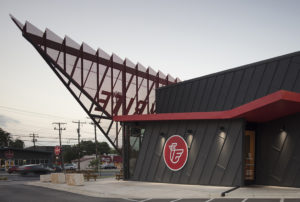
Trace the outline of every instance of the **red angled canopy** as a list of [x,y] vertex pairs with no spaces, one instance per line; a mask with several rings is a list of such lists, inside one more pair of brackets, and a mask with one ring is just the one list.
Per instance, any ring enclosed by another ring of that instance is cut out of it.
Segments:
[[118,116],[114,117],[115,121],[129,122],[140,121],[155,121],[178,120],[203,120],[228,119],[243,118],[248,121],[255,122],[264,122],[272,120],[289,115],[300,112],[300,93],[291,92],[283,90],[281,90],[263,97],[253,101],[230,110],[209,112],[200,112],[178,113],[163,113],[159,114],[139,115]]

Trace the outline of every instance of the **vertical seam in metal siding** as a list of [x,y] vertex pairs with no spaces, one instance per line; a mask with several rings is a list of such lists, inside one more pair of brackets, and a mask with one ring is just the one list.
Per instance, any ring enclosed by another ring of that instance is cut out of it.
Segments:
[[[214,138],[215,139],[217,135],[216,134],[218,129],[220,125],[220,120],[218,120],[218,124],[216,124],[217,126],[215,129],[214,133],[213,134],[214,136],[210,144],[210,145],[209,149],[204,161],[205,162],[204,165],[206,165],[206,163],[208,159],[209,155],[211,152],[211,150],[212,146],[211,146],[214,142]],[[203,173],[205,169],[205,166],[204,166],[202,170],[198,179],[198,185],[200,180],[201,180]]]
[[[217,166],[219,161],[220,155],[221,154],[225,144],[228,137],[229,136],[227,135],[226,136],[226,137],[223,143],[219,153],[215,164],[213,169],[212,174],[209,179],[209,184],[211,184],[211,181]],[[227,133],[228,134],[228,130],[229,132],[232,126],[231,127],[232,123],[232,122],[230,119],[229,125],[227,131]],[[223,173],[225,172],[224,170]]]
[[[193,122],[189,121],[186,125],[186,131],[187,129],[188,128],[193,128],[194,130],[194,134],[196,134],[198,128],[196,122]],[[193,143],[195,139],[195,138],[194,136],[190,144],[190,148],[188,152],[190,152],[191,149],[193,145]],[[184,172],[181,172],[179,177],[178,180],[180,183],[183,173]],[[185,165],[185,168],[183,168],[183,171],[187,172],[187,170],[186,165],[187,167],[189,163],[190,162],[187,162],[188,164]],[[192,127],[187,127],[190,125],[194,125],[195,123],[196,127],[197,128]],[[189,154],[188,161],[190,156]]]
[[238,92],[239,92],[241,86],[241,82],[242,82],[245,75],[246,70],[245,69],[242,73],[241,80],[240,78],[239,86],[235,93],[233,101],[230,108],[231,110],[233,106],[235,106],[236,101]]
[[278,71],[278,69],[280,61],[278,60],[274,61],[276,62],[276,65],[272,78],[268,88],[267,93],[268,95],[270,92],[270,90],[273,83],[274,79],[275,76]]
[[245,103],[245,100],[247,96],[247,94],[249,91],[250,85],[251,87],[251,82],[255,73],[257,67],[256,65],[253,69],[252,74],[251,72],[251,77],[248,84],[246,92],[242,100],[243,100],[241,104],[241,105]]
[[[195,106],[194,106],[196,102],[197,104],[197,99],[195,99],[199,96],[195,96],[193,99],[194,101],[192,105],[191,110],[193,112],[198,111],[198,109],[201,104],[203,100],[204,99],[201,99],[202,96],[203,98],[203,93],[206,91],[204,90],[207,86],[208,80],[206,79],[202,79],[204,80],[199,80],[198,85],[199,86],[195,89],[199,90],[200,89],[201,81],[205,82],[204,83],[204,87],[202,91],[202,92],[199,92],[200,93],[201,93],[199,105],[197,106],[199,107]],[[198,91],[196,91],[197,93],[198,93]],[[194,109],[195,107],[195,111]]]
[[224,107],[225,104],[229,93],[228,92],[231,88],[234,76],[235,73],[232,73],[232,77],[229,85],[227,91],[226,89],[226,94],[222,105],[220,109],[225,110]]
[[289,68],[290,70],[290,65],[292,60],[290,56],[288,59],[288,64],[286,69],[285,67],[285,72],[282,80],[280,85],[280,89],[282,89],[285,79],[287,75]]
[[217,77],[211,77],[215,80],[214,81],[212,85],[211,92],[210,90],[206,105],[203,109],[205,109],[202,111],[208,111],[208,109],[207,109],[209,104],[211,100],[211,96],[213,91],[215,87]]
[[[140,170],[138,175],[137,178],[140,179],[141,179],[141,174],[143,170],[144,164],[145,158],[146,160],[145,155],[144,157],[141,164],[141,170]],[[151,138],[153,131],[153,127],[151,127],[151,132],[147,135],[149,135],[149,141],[148,141],[146,146],[145,144],[146,147],[145,149],[147,152],[149,144],[151,140]],[[137,161],[135,162],[138,162],[138,158]],[[152,125],[151,123],[150,126]],[[136,170],[135,171],[136,173]]]
[[[296,78],[292,86],[292,89],[290,90],[295,91],[295,86],[297,82],[297,78],[299,77],[300,68],[297,73]],[[300,65],[300,64],[293,62],[294,63]]]
[[[201,145],[200,143],[199,148],[197,154],[198,154],[197,157],[201,156],[199,155],[201,151],[202,146],[204,143],[205,136],[208,128],[208,121],[205,121],[205,127],[204,125],[205,129],[203,130],[203,134],[201,138]],[[192,171],[191,169],[191,174],[188,180],[188,183],[190,183],[192,175],[194,172],[195,167],[195,163],[197,160],[197,158],[195,158],[195,160],[193,164]],[[198,185],[199,179],[195,181],[197,182]],[[199,125],[197,128],[197,132],[199,127]],[[201,173],[199,176],[199,178],[201,177]],[[199,124],[200,126],[202,125],[200,124]],[[200,133],[199,135],[201,135]]]
[[[238,134],[236,138],[235,142],[233,146],[233,148],[228,161],[226,165],[225,171],[224,170],[223,174],[221,178],[221,184],[223,180],[225,175],[225,172],[226,171],[231,159],[233,158],[232,155],[233,157],[234,150],[237,145],[237,143],[239,139],[240,134],[242,130],[242,128],[241,126],[238,132]],[[243,162],[243,159],[242,160]]]
[[[153,158],[155,154],[155,149],[157,145],[157,139],[159,139],[159,135],[158,134],[156,138],[155,136],[155,140],[152,141],[155,141],[155,145],[151,156],[150,159],[150,167],[149,165],[147,169],[146,167],[147,171],[145,177],[146,182],[147,181],[149,173],[149,169],[150,169]],[[159,130],[158,130],[160,134],[161,132],[162,127],[159,123]],[[149,149],[148,147],[147,149]],[[149,152],[151,152],[150,150]]]
[[[216,109],[216,105],[219,97],[220,95],[221,90],[224,83],[225,78],[225,74],[224,74],[220,76],[222,80],[220,86],[216,95],[216,99],[214,101],[213,98],[214,100],[213,96],[211,99],[213,99],[207,103],[209,103],[215,102],[212,107],[212,109],[209,109],[209,104],[208,105],[208,110],[210,111],[214,111]],[[216,78],[215,83],[217,83],[217,79]],[[213,94],[212,92],[211,97]],[[216,88],[215,90],[217,90]],[[212,91],[213,93],[213,90]]]
[[[163,148],[162,148],[160,157],[159,158],[158,164],[157,165],[155,169],[154,175],[154,179],[151,181],[155,181],[155,177],[157,174],[158,169],[161,158],[163,158]],[[167,132],[165,133],[168,134],[170,129],[170,127],[168,123],[167,126],[167,130],[163,132]],[[163,174],[162,175],[163,177]]]
[[261,85],[264,78],[265,73],[267,68],[267,63],[263,64],[265,65],[262,75],[262,76],[257,87],[254,95],[254,99],[251,100],[254,100],[258,98],[257,96],[258,90],[259,90]]

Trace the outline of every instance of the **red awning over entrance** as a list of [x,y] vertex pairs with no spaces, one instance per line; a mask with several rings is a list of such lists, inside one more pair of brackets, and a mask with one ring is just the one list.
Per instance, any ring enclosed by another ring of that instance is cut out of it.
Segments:
[[282,117],[300,112],[300,93],[291,92],[289,91],[281,90],[263,97],[230,110],[209,112],[199,112],[177,113],[163,113],[159,114],[137,115],[117,116],[113,117],[114,121],[128,122],[143,121],[156,121],[179,120],[203,120],[224,119],[228,119],[243,118],[251,122],[264,122],[276,119]]

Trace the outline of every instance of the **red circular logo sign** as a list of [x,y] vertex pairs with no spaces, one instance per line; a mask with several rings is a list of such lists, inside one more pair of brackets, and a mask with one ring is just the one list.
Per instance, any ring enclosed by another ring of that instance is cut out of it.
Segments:
[[168,167],[170,169],[173,171],[177,171],[183,168],[188,158],[188,149],[186,141],[180,136],[178,135],[174,135],[170,137],[169,137],[166,142],[164,146],[163,153],[165,163]]

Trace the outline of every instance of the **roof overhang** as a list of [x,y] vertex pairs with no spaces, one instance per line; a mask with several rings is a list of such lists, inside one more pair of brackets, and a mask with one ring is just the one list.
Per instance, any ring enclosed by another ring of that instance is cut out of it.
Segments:
[[276,92],[260,98],[230,110],[221,111],[205,112],[174,113],[149,114],[147,115],[139,115],[117,116],[113,117],[114,121],[127,122],[156,121],[183,120],[207,120],[226,119],[230,119],[243,118],[251,122],[265,122],[273,120],[282,117],[300,112],[300,93],[291,92],[289,91],[281,90]]

